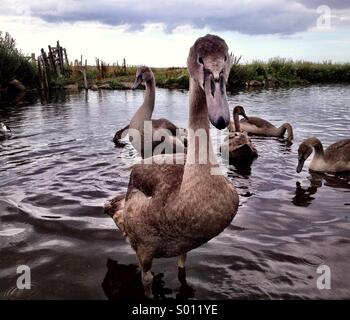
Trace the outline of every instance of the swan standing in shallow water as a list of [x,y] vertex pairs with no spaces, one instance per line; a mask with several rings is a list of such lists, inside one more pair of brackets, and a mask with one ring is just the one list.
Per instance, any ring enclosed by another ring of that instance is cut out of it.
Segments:
[[257,151],[255,147],[252,143],[246,132],[241,132],[239,119],[239,115],[243,116],[245,119],[250,120],[246,115],[244,108],[240,106],[236,106],[233,111],[233,115],[234,123],[231,122],[229,128],[229,135],[228,140],[220,146],[220,150],[224,155],[229,157],[229,160],[242,164],[247,163],[251,163],[258,155]]
[[322,144],[319,139],[315,137],[311,137],[303,141],[300,145],[298,151],[298,165],[296,170],[299,174],[302,171],[305,160],[314,152],[313,158],[308,168],[313,171],[324,172],[345,172],[350,171],[350,139],[341,140],[331,145],[324,151]]
[[[141,156],[143,158],[149,157],[156,154],[167,153],[185,152],[186,138],[182,141],[178,137],[183,129],[179,129],[175,124],[164,118],[151,120],[155,104],[155,92],[156,88],[154,75],[151,69],[145,65],[137,69],[135,81],[132,88],[134,91],[143,81],[145,84],[146,90],[143,104],[138,109],[128,125],[122,129],[116,132],[113,141],[116,145],[120,145],[120,139],[129,131],[129,140]],[[157,132],[159,136],[157,138]]]
[[[224,40],[214,35],[208,35],[197,40],[190,50],[187,62],[190,78],[190,94],[188,148],[187,158],[185,154],[169,155],[159,155],[152,158],[152,164],[148,164],[150,159],[146,159],[133,167],[126,196],[118,196],[105,205],[105,212],[110,215],[128,240],[135,251],[142,271],[142,279],[147,297],[151,297],[153,277],[151,270],[153,258],[170,257],[179,257],[178,261],[179,271],[185,269],[185,260],[187,252],[205,243],[223,231],[231,222],[237,211],[239,200],[237,192],[232,185],[222,174],[218,174],[220,169],[212,146],[209,131],[209,120],[218,129],[223,129],[229,124],[230,118],[226,93],[226,84],[231,64],[231,60],[228,54],[228,48]],[[175,158],[185,160],[185,164],[157,164],[159,159],[166,160]],[[205,137],[204,143],[199,143],[197,132],[202,133],[201,137]],[[208,160],[204,163],[200,161],[204,155]]]
[[11,136],[12,135],[12,131],[11,130],[8,126],[1,122],[0,125],[0,138],[7,138]]
[[284,123],[282,126],[278,127],[275,126],[268,121],[258,117],[249,117],[249,119],[241,119],[240,124],[241,129],[251,135],[271,137],[284,137],[285,132],[287,131],[287,139],[289,143],[294,139],[292,126],[288,123]]

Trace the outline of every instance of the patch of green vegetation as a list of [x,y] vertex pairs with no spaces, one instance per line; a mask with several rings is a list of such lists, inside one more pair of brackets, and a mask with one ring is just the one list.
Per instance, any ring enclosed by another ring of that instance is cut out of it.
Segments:
[[350,83],[350,64],[336,64],[329,62],[319,63],[315,63],[303,61],[296,61],[279,58],[273,58],[267,62],[255,61],[250,64],[239,64],[233,65],[229,76],[228,85],[228,89],[231,90],[249,85],[249,81],[259,81],[263,85],[288,85],[295,84],[318,83]]
[[107,82],[109,83],[111,89],[115,90],[119,90],[124,89],[124,87],[119,81],[115,80],[111,80]]
[[6,85],[10,81],[14,79],[21,81],[24,85],[29,87],[33,87],[37,85],[37,73],[36,66],[31,63],[28,58],[24,56],[22,52],[17,49],[15,40],[11,37],[9,33],[3,34],[0,30],[0,85]]
[[97,79],[98,75],[98,71],[97,69],[89,68],[88,67],[86,74],[88,80],[93,79]]
[[[227,87],[229,91],[248,86],[281,86],[312,83],[338,83],[343,82],[350,83],[350,64],[334,64],[329,62],[321,63],[315,63],[289,60],[281,58],[274,58],[267,62],[259,61],[255,61],[249,64],[236,64],[232,66],[229,76]],[[101,72],[94,66],[87,66],[87,77],[89,86],[95,84],[99,86],[109,84],[111,89],[124,89],[134,82],[137,67],[131,65],[125,69],[113,66],[104,66],[104,77],[101,76]],[[158,87],[174,89],[189,89],[189,75],[186,68],[152,68],[156,81]],[[52,80],[52,86],[60,88],[70,84],[78,83],[80,87],[84,87],[83,76],[79,67],[70,67],[69,77],[59,78]]]
[[177,89],[188,89],[189,85],[189,76],[188,72],[186,68],[155,68],[153,70],[155,77],[157,86],[159,87]]
[[350,63],[344,64],[336,64],[327,61],[327,62],[316,64],[308,62],[297,62],[297,74],[299,78],[305,79],[311,83],[346,83],[350,82]]
[[58,76],[60,77],[52,78],[50,82],[50,87],[57,89],[63,89],[66,85],[70,85],[74,84],[79,83],[79,79],[72,77],[68,77]]

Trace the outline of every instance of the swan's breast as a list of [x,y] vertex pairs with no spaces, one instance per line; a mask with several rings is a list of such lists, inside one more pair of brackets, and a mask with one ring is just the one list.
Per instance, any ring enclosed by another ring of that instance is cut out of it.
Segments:
[[328,162],[328,164],[321,158],[317,158],[312,160],[309,166],[309,169],[313,171],[323,172],[329,170],[330,165],[331,166]]

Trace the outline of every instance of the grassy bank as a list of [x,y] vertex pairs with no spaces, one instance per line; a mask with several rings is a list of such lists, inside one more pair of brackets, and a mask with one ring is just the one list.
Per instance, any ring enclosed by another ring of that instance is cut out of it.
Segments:
[[[275,58],[266,62],[256,61],[249,64],[238,64],[233,66],[230,73],[228,83],[228,90],[232,91],[237,88],[248,87],[271,87],[284,86],[296,84],[333,83],[350,83],[350,64],[335,64],[330,62],[320,63],[314,63],[303,61],[296,61],[279,58]],[[128,67],[124,69],[120,67],[114,67],[104,66],[103,78],[100,71],[94,66],[87,67],[87,77],[89,86],[101,86],[106,89],[125,89],[129,88],[134,80],[137,67]],[[162,88],[183,89],[188,89],[189,80],[189,76],[186,68],[153,68],[156,80],[157,86]],[[53,85],[56,87],[63,87],[67,85],[76,84],[83,88],[83,75],[78,67],[72,67],[71,76],[67,78],[62,78],[54,80]]]
[[[112,89],[126,89],[130,88],[135,79],[137,67],[133,66],[130,66],[125,69],[121,67],[109,66],[105,66],[103,72],[95,66],[88,66],[86,74],[89,87],[95,86]],[[156,79],[157,86],[164,88],[188,89],[189,78],[188,73],[186,68],[152,68]],[[82,88],[84,87],[84,78],[79,66],[73,66],[71,69],[70,76],[53,79],[51,85],[57,88],[62,88],[71,85],[77,85]]]
[[250,64],[239,64],[232,67],[229,78],[228,87],[231,89],[236,87],[251,86],[273,86],[297,84],[318,83],[350,83],[350,64],[336,64],[329,62],[319,63],[315,63],[304,61],[296,61],[279,58],[275,58],[266,62],[256,61]]
[[15,40],[7,33],[3,34],[0,30],[0,86],[2,87],[7,85],[12,80],[16,79],[22,82],[25,86],[30,87],[37,87],[36,67],[30,62],[28,58],[23,55],[16,47]]
[[[320,83],[350,83],[350,63],[344,64],[337,64],[329,62],[321,63],[314,63],[303,61],[296,61],[279,58],[274,58],[267,62],[257,61],[247,64],[235,64],[231,69],[227,86],[229,91],[244,87],[273,87],[297,84]],[[5,88],[11,80],[16,79],[20,81],[27,87],[38,87],[37,66],[31,63],[16,47],[15,40],[7,33],[0,33],[0,87]],[[137,67],[133,66],[124,67],[115,65],[111,66],[102,63],[98,66],[88,66],[86,71],[88,86],[93,88],[116,89],[129,89],[134,80]],[[158,87],[177,89],[188,89],[189,81],[189,76],[186,68],[153,68]],[[79,66],[66,66],[67,70],[66,76],[56,77],[50,77],[50,87],[57,88],[84,88],[83,74]]]

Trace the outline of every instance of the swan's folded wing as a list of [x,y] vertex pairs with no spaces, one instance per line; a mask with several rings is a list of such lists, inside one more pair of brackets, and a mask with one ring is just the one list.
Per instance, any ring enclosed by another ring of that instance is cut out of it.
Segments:
[[187,148],[187,130],[184,128],[180,128],[178,127],[170,121],[164,118],[159,118],[161,119],[153,119],[152,122],[153,130],[163,129],[167,129],[171,134],[172,136],[176,136],[181,140],[183,145]]
[[[143,160],[140,164],[134,165],[130,177],[126,199],[127,201],[135,190],[141,191],[145,196],[150,197],[160,196],[166,199],[170,193],[174,193],[174,190],[179,189],[182,181],[184,170],[184,159],[185,155],[181,154],[174,155],[161,155],[146,159]],[[162,162],[163,160],[164,164],[158,164]],[[166,164],[168,163],[174,163],[172,164]]]
[[334,160],[349,161],[350,161],[350,139],[345,139],[337,142],[331,145],[326,149],[325,154],[326,159]]
[[269,128],[274,127],[271,123],[266,120],[263,119],[258,117],[249,117],[249,120],[245,119],[243,119],[239,122],[244,123],[245,123],[249,124],[254,125],[259,128]]
[[155,130],[162,129],[166,129],[170,131],[172,135],[176,136],[178,127],[170,121],[164,118],[159,118],[161,119],[152,119],[152,123],[154,131]]

